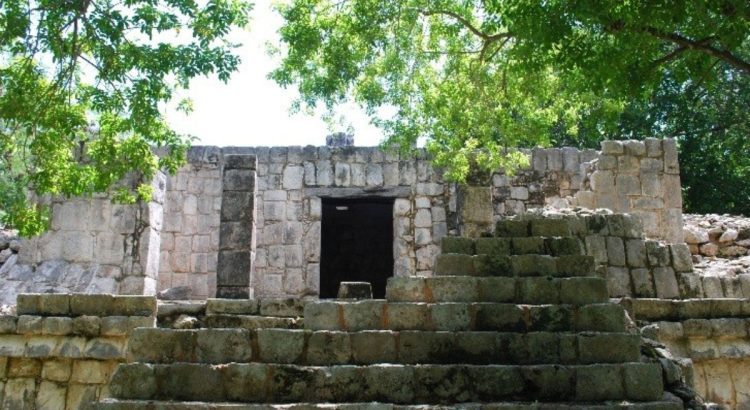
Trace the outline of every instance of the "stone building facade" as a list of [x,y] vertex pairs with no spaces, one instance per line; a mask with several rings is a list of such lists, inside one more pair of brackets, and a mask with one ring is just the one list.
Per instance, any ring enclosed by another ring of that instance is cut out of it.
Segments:
[[[682,243],[681,199],[675,141],[650,139],[644,141],[604,141],[601,151],[561,148],[528,150],[531,165],[512,176],[497,172],[470,187],[445,181],[442,170],[432,166],[424,150],[410,157],[372,147],[195,147],[190,150],[187,164],[173,176],[160,175],[154,183],[156,194],[152,203],[132,206],[114,205],[105,197],[61,201],[54,203],[52,231],[28,242],[15,262],[3,266],[0,276],[19,282],[4,287],[2,299],[11,301],[20,292],[102,291],[123,294],[149,294],[174,286],[190,286],[193,298],[204,299],[230,291],[242,297],[318,295],[320,286],[322,208],[325,201],[338,198],[385,198],[392,200],[393,260],[392,276],[431,276],[442,237],[460,235],[476,236],[493,230],[495,221],[543,206],[602,208],[639,215],[649,238]],[[247,163],[243,170],[230,170],[232,160]],[[17,278],[28,277],[33,269],[34,283]],[[239,257],[244,268],[237,271]]]

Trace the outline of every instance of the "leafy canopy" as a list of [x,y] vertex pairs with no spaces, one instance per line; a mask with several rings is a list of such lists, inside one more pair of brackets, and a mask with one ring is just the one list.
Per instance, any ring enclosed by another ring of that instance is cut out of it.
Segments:
[[[321,103],[330,109],[350,98],[363,106],[386,133],[386,143],[410,148],[419,137],[428,137],[428,147],[438,164],[449,167],[449,177],[460,180],[466,176],[472,159],[487,167],[512,166],[521,160],[506,149],[517,146],[544,145],[563,137],[575,141],[598,138],[619,127],[621,111],[632,101],[647,101],[667,74],[680,85],[689,80],[711,85],[727,68],[734,76],[747,77],[750,73],[750,4],[744,0],[726,0],[711,2],[686,0],[626,1],[435,0],[407,0],[386,2],[375,0],[294,0],[278,8],[285,21],[281,31],[283,61],[269,76],[283,86],[297,86],[301,96],[299,105],[310,107]],[[382,115],[381,107],[394,107],[395,115]],[[478,159],[471,156],[477,147],[486,148]]]
[[[18,228],[23,236],[42,232],[47,226],[47,211],[28,197],[26,186],[38,195],[79,195],[105,191],[131,171],[140,176],[138,184],[117,188],[116,200],[127,202],[150,198],[149,180],[160,168],[174,172],[183,162],[190,139],[170,129],[159,111],[171,99],[176,89],[188,87],[190,80],[198,76],[215,75],[225,82],[240,63],[226,37],[233,28],[246,26],[250,5],[242,0],[0,0],[0,164],[0,223]],[[166,154],[154,155],[154,148]]]

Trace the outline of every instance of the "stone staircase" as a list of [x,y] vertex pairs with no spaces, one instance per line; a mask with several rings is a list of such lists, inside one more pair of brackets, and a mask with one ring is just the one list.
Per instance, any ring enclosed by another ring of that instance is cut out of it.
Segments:
[[519,408],[523,409],[596,408],[678,409],[682,404],[664,400],[661,365],[641,361],[639,336],[626,331],[624,307],[609,302],[606,280],[595,275],[593,258],[581,255],[581,247],[563,220],[542,219],[529,221],[502,221],[497,230],[499,237],[478,239],[446,238],[436,264],[434,278],[402,277],[389,279],[386,300],[322,300],[304,305],[304,329],[256,328],[212,328],[188,330],[149,328],[136,329],[129,342],[126,364],[119,365],[110,382],[111,398],[98,404],[101,410],[131,409],[380,408]]

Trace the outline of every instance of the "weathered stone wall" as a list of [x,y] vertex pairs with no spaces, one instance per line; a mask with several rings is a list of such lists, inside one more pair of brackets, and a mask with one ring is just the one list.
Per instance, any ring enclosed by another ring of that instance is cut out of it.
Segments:
[[216,147],[193,147],[188,154],[189,164],[182,168],[174,175],[168,176],[166,202],[164,209],[164,224],[161,237],[158,290],[179,286],[191,286],[193,298],[202,299],[216,295],[216,272],[218,259],[220,214],[222,190],[221,174],[222,158],[220,149]]
[[[700,296],[702,290],[700,280],[693,272],[693,267],[689,250],[685,244],[666,244],[644,237],[642,220],[635,215],[615,214],[602,209],[594,212],[583,210],[543,211],[548,217],[565,219],[570,224],[573,235],[578,237],[587,255],[592,256],[597,266],[597,272],[607,279],[610,297],[624,297],[678,299]],[[527,216],[533,217],[539,212],[529,212]]]
[[132,205],[122,205],[113,203],[109,195],[96,195],[90,198],[51,199],[51,229],[40,236],[24,242],[18,255],[12,256],[0,269],[0,303],[14,303],[17,293],[67,293],[74,292],[128,294],[155,294],[158,271],[160,238],[166,185],[165,175],[159,173],[153,182],[153,200],[147,203]]
[[108,397],[108,385],[110,376],[118,364],[126,360],[126,346],[129,334],[137,327],[155,327],[156,301],[154,297],[132,296],[45,294],[19,295],[17,308],[18,316],[0,316],[0,405],[4,409],[66,409],[75,410],[86,408],[101,398]]
[[698,299],[675,302],[651,299],[632,300],[631,312],[634,318],[640,321],[651,321],[641,330],[644,336],[658,341],[664,344],[673,356],[688,359],[692,362],[693,371],[689,378],[698,393],[708,400],[733,408],[743,409],[750,407],[750,301],[738,299]]

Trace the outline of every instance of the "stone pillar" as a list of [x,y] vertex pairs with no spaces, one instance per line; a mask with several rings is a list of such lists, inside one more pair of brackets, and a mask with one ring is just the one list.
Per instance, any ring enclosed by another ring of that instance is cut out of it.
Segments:
[[217,275],[217,298],[244,299],[251,298],[250,281],[252,266],[253,235],[254,229],[253,213],[256,172],[256,157],[252,155],[226,155],[223,172],[223,188],[220,221],[220,236]]
[[492,187],[483,187],[461,186],[459,189],[458,203],[459,211],[461,235],[474,238],[479,237],[482,233],[492,231],[493,227],[493,218]]

